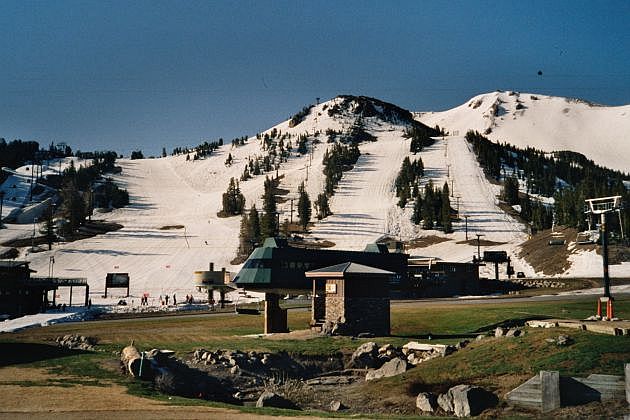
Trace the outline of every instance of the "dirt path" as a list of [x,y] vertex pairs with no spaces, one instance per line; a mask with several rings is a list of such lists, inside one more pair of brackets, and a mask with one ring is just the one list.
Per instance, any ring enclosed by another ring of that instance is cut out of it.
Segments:
[[[149,399],[139,397],[128,394],[125,387],[115,384],[108,384],[107,387],[64,383],[68,378],[50,373],[43,369],[11,366],[0,368],[0,419],[14,419],[18,418],[39,419],[61,418],[68,419],[128,419],[229,419],[270,419],[274,417],[243,413],[237,410],[200,406],[184,406],[170,405]],[[299,417],[282,417],[286,419],[296,419]]]

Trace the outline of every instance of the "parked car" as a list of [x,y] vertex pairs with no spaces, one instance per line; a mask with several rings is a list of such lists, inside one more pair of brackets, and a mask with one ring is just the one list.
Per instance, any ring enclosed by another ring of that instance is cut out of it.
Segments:
[[524,273],[525,272],[522,272],[518,271],[516,277],[519,278],[524,278],[526,277]]

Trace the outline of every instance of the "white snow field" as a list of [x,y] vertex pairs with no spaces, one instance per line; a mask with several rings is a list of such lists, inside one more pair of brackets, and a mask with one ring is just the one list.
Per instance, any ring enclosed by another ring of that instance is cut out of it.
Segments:
[[581,153],[599,165],[626,172],[630,172],[630,105],[619,106],[615,107],[592,104],[588,102],[574,99],[508,91],[504,92],[499,91],[476,96],[460,106],[441,112],[422,112],[416,114],[418,120],[432,127],[437,124],[453,134],[457,130],[461,136],[471,129],[483,133],[490,129],[490,133],[486,134],[489,139],[499,142],[507,142],[520,148],[531,147],[549,152],[554,151],[569,150]]
[[[501,249],[509,252],[516,270],[531,276],[537,275],[528,264],[516,257],[520,243],[527,239],[526,227],[504,213],[498,206],[499,187],[488,182],[463,136],[469,128],[483,131],[488,125],[486,114],[490,102],[503,101],[502,107],[516,106],[518,99],[527,107],[513,115],[512,111],[494,118],[492,135],[522,147],[529,145],[550,150],[571,148],[616,169],[627,169],[628,145],[629,119],[621,116],[629,107],[607,108],[542,96],[535,100],[528,94],[493,93],[473,98],[468,104],[442,113],[418,114],[424,123],[444,127],[453,135],[437,138],[434,144],[415,156],[409,152],[410,140],[403,137],[405,124],[385,122],[377,117],[362,118],[364,129],[377,137],[377,141],[360,144],[361,156],[353,169],[345,173],[330,203],[333,215],[317,223],[306,238],[332,241],[338,249],[360,250],[384,234],[407,240],[424,236],[438,236],[448,240],[426,247],[409,250],[412,255],[436,257],[450,261],[471,261],[477,249],[474,241],[466,242],[464,215],[468,216],[468,239],[482,233],[483,239],[499,243],[481,250]],[[150,303],[157,304],[158,295],[176,295],[180,303],[186,294],[203,295],[192,286],[193,271],[208,269],[209,262],[235,273],[241,268],[230,264],[237,252],[240,217],[220,218],[221,200],[231,177],[239,179],[249,158],[264,154],[261,141],[252,136],[242,147],[225,144],[206,158],[187,161],[184,155],[156,159],[120,160],[116,163],[124,170],[113,178],[130,192],[131,205],[108,213],[95,213],[94,217],[124,225],[121,230],[75,242],[55,244],[52,250],[24,251],[20,258],[28,260],[39,275],[47,275],[51,255],[55,260],[53,276],[88,278],[93,305],[115,305],[124,289],[110,289],[110,297],[103,299],[105,277],[107,272],[129,272],[131,280],[131,300],[137,305],[142,294],[149,293]],[[298,185],[304,181],[312,202],[323,189],[322,158],[327,149],[325,129],[344,130],[356,123],[358,117],[349,110],[330,117],[326,110],[342,100],[336,98],[314,107],[301,123],[291,128],[288,120],[271,128],[292,135],[306,134],[320,141],[309,145],[309,153],[303,156],[296,155],[297,139],[291,136],[293,151],[289,160],[281,165],[278,174],[283,177],[280,186],[296,197]],[[454,234],[423,230],[411,223],[412,202],[404,209],[398,208],[394,182],[405,156],[422,158],[425,169],[424,183],[430,180],[440,189],[446,181],[452,191],[452,208],[459,207],[461,221],[454,222]],[[572,267],[565,275],[601,276],[601,258],[592,251],[571,255]],[[254,203],[261,210],[264,174],[239,184],[249,207]],[[33,224],[7,224],[7,229],[0,230],[0,243],[18,237],[31,238]],[[616,151],[607,151],[599,137],[592,137],[603,127],[619,129],[621,134],[614,138]],[[6,191],[16,182],[16,193],[25,198],[25,177],[11,178],[1,188]],[[611,276],[630,276],[630,263],[611,267]],[[288,201],[279,205],[281,221],[290,218]],[[67,291],[60,288],[58,302],[67,302]],[[493,276],[492,267],[484,267],[481,276]],[[231,167],[224,164],[229,153],[234,158]],[[5,216],[13,209],[3,209]],[[47,322],[37,317],[35,323]]]

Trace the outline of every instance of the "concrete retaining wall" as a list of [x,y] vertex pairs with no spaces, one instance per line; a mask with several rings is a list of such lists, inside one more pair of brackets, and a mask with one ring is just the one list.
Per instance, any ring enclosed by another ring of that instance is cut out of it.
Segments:
[[625,376],[591,374],[586,378],[560,377],[558,371],[542,371],[518,387],[506,394],[506,401],[513,405],[540,410],[544,412],[553,410],[562,406],[572,406],[585,404],[595,401],[627,400],[630,404],[630,364],[625,364]]

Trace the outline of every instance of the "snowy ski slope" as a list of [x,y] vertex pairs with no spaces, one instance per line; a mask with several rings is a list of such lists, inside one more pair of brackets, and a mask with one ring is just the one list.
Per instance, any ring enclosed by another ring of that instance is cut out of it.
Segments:
[[[252,136],[243,147],[224,145],[207,158],[187,161],[185,155],[155,159],[117,161],[124,170],[114,179],[130,192],[131,206],[95,216],[122,224],[124,229],[81,241],[54,246],[53,250],[22,254],[41,275],[47,273],[50,256],[55,258],[54,275],[88,278],[96,305],[104,289],[105,273],[115,271],[131,273],[131,294],[136,297],[148,292],[152,297],[175,293],[179,296],[197,292],[192,285],[192,271],[207,269],[209,262],[235,272],[241,267],[230,265],[238,246],[239,217],[220,218],[221,198],[231,177],[239,178],[248,158],[263,153],[260,140]],[[411,254],[437,257],[451,261],[470,261],[477,247],[465,242],[464,219],[454,224],[455,232],[449,236],[437,231],[423,231],[410,222],[412,204],[401,210],[396,204],[394,182],[405,156],[415,157],[409,151],[410,140],[403,137],[405,125],[371,117],[363,119],[365,129],[377,137],[377,141],[360,144],[361,156],[353,169],[345,173],[331,201],[333,215],[317,223],[309,236],[334,242],[339,249],[361,249],[385,233],[405,240],[432,235],[448,238],[446,242],[412,250]],[[457,134],[436,139],[435,144],[420,152],[426,172],[425,183],[430,179],[440,188],[446,181],[453,190],[452,207],[458,202],[461,216],[468,215],[469,239],[479,232],[487,240],[502,243],[493,248],[509,250],[518,271],[535,274],[530,266],[514,257],[519,245],[527,237],[525,227],[499,209],[497,198],[499,187],[488,182],[463,136],[468,128],[484,130],[487,122],[481,113],[488,99],[501,98],[506,101],[514,99],[515,95],[493,93],[480,96],[481,104],[475,108],[466,104],[451,111],[420,115],[420,120],[430,125],[438,124]],[[312,200],[323,190],[322,158],[327,146],[325,136],[320,134],[318,143],[311,146],[307,155],[300,156],[295,153],[295,136],[292,156],[277,172],[283,177],[281,186],[295,195],[299,184],[304,181]],[[336,98],[314,107],[304,121],[292,128],[287,121],[270,128],[296,135],[306,133],[311,137],[318,131],[348,129],[357,119],[351,113],[329,116],[325,109],[340,101]],[[548,103],[556,109],[561,101],[570,108],[569,115],[589,113],[589,105],[540,96],[537,101],[519,96],[528,109],[519,117],[532,127],[551,127],[543,107]],[[504,120],[494,118],[493,134],[513,144],[535,137],[531,130],[518,137],[519,128],[504,113]],[[249,208],[254,202],[260,210],[265,175],[240,183]],[[573,256],[572,273],[599,275],[601,266],[593,264],[593,255]],[[27,237],[30,228],[23,225],[8,225],[0,234],[1,241],[17,236]],[[534,145],[554,149],[562,145],[565,137],[557,136],[553,141],[538,133]],[[630,275],[630,265],[611,267],[611,275]],[[576,140],[576,150],[589,156],[588,142]],[[289,201],[280,205],[281,220],[289,218]],[[224,165],[229,152],[235,162],[230,166]],[[624,164],[609,156],[611,166]],[[623,106],[610,112],[625,112]],[[624,127],[625,121],[611,127]]]

